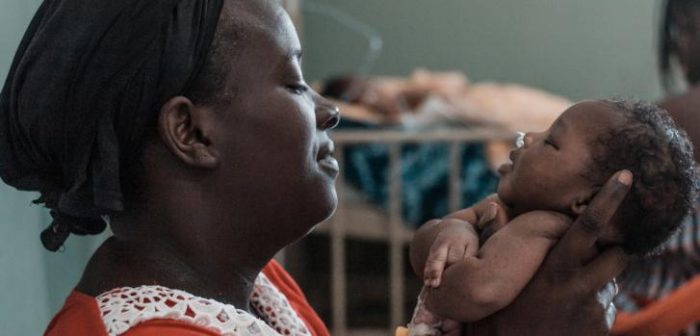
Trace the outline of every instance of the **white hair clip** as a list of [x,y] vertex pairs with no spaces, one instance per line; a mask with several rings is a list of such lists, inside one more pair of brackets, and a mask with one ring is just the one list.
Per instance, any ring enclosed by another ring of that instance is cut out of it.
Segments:
[[515,142],[516,149],[517,148],[521,148],[524,146],[525,142],[524,143],[525,133],[523,132],[516,132],[517,136]]

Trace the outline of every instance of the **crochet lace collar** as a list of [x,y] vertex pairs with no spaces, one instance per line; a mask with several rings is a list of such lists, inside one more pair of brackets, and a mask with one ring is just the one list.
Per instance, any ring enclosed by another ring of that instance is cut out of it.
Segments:
[[152,319],[170,319],[185,322],[208,329],[225,336],[245,336],[249,335],[274,336],[282,335],[307,336],[311,335],[304,323],[291,307],[287,299],[267,278],[264,274],[260,273],[255,283],[251,298],[251,304],[264,319],[259,319],[247,312],[231,305],[222,303],[215,300],[198,297],[184,291],[159,286],[123,287],[113,289],[96,297],[97,303],[108,334],[114,336],[123,334],[138,324]]

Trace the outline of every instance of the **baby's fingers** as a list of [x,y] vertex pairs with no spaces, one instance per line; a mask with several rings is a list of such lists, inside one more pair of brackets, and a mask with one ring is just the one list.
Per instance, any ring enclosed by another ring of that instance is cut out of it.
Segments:
[[466,244],[464,248],[464,253],[462,257],[462,259],[466,259],[468,257],[475,257],[478,252],[479,246],[478,241],[473,242],[475,243]]
[[509,219],[506,211],[501,206],[494,202],[489,204],[489,211],[488,216],[483,216],[488,220],[480,220],[479,227],[481,228],[482,232],[481,236],[482,242],[488,239],[492,235],[499,230],[508,223]]
[[441,276],[446,264],[449,250],[449,246],[438,244],[438,246],[432,246],[426,261],[424,273],[424,286],[434,288],[439,286],[441,280]]
[[441,331],[443,336],[460,336],[461,334],[461,323],[457,321],[446,319],[442,321]]

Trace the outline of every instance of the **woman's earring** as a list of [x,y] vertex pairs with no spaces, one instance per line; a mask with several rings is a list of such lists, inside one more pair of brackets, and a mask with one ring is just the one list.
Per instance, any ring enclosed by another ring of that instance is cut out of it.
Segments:
[[517,132],[516,131],[517,135],[515,142],[515,145],[518,149],[523,147],[525,143],[524,141],[525,135],[525,133],[523,132]]

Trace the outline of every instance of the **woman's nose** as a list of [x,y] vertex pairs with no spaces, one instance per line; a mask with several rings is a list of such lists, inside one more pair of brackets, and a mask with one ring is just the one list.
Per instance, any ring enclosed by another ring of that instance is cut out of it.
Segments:
[[321,96],[314,92],[315,98],[315,111],[316,115],[317,127],[321,130],[328,130],[336,127],[340,120],[340,110],[338,106],[333,103],[329,100]]

